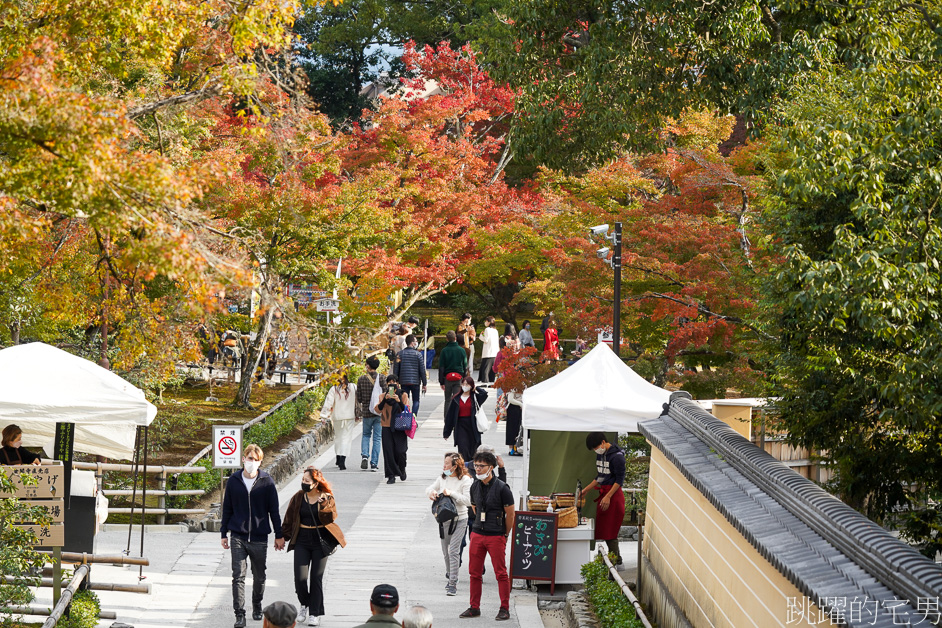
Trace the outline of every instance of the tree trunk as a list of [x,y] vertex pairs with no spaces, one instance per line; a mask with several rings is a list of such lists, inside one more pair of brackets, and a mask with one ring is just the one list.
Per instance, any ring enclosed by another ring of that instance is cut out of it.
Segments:
[[18,345],[20,341],[20,324],[19,320],[10,323],[11,341],[14,346]]
[[245,363],[241,372],[239,388],[233,405],[244,408],[253,408],[250,400],[252,389],[254,373],[258,365],[271,331],[271,323],[274,313],[274,305],[266,289],[263,293],[260,305],[264,310],[258,326],[255,339],[249,342]]

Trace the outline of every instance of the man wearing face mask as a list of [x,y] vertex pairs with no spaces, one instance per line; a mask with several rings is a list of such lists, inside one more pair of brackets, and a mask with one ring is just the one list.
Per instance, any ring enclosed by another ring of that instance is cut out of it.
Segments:
[[483,452],[474,455],[474,468],[476,480],[472,485],[470,493],[473,512],[473,518],[469,557],[470,593],[470,607],[458,617],[465,618],[479,617],[485,556],[490,556],[499,590],[500,608],[494,620],[499,621],[509,620],[510,581],[506,566],[506,543],[514,524],[514,496],[509,486],[496,477],[493,471],[498,463],[493,453]]
[[598,477],[582,490],[581,496],[585,496],[590,490],[598,488],[600,495],[596,500],[597,508],[595,531],[595,539],[606,542],[609,552],[617,555],[616,564],[622,564],[618,540],[618,534],[624,517],[625,501],[622,489],[625,477],[626,463],[624,452],[617,445],[609,443],[602,432],[592,432],[587,435],[586,442],[587,448],[595,451]]
[[235,621],[234,628],[246,627],[244,585],[248,559],[251,560],[253,582],[252,603],[254,621],[261,621],[266,575],[267,541],[274,528],[275,536],[274,547],[276,551],[283,550],[285,546],[282,529],[277,488],[271,476],[259,469],[264,454],[259,446],[250,443],[244,450],[242,471],[231,476],[227,482],[222,506],[221,541],[223,549],[232,549],[232,586]]
[[406,348],[401,351],[394,371],[404,392],[409,395],[412,403],[412,411],[414,415],[418,416],[421,397],[427,390],[427,376],[425,362],[422,353],[417,350],[417,338],[411,334],[406,337]]

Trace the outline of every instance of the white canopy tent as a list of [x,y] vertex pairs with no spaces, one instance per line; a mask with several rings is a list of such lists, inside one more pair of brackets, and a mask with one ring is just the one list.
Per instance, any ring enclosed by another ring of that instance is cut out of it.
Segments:
[[[664,404],[668,403],[671,393],[648,382],[620,360],[607,344],[600,343],[576,363],[552,378],[526,389],[523,395],[522,430],[548,430],[564,432],[638,432],[637,425],[640,421],[656,418],[662,414]],[[524,487],[528,488],[530,462],[529,439],[524,437]]]
[[27,447],[43,447],[50,456],[57,423],[75,423],[74,450],[120,459],[131,459],[134,454],[136,427],[149,425],[155,418],[158,409],[146,399],[142,391],[112,372],[84,359],[43,343],[30,343],[0,350],[0,429],[11,423],[17,423],[23,430],[23,445]]

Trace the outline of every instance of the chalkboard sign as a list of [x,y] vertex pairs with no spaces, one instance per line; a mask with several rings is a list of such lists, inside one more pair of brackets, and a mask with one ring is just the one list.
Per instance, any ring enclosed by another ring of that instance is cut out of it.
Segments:
[[511,579],[542,580],[551,582],[551,595],[554,594],[555,584],[557,540],[557,513],[521,511],[515,514],[511,556]]

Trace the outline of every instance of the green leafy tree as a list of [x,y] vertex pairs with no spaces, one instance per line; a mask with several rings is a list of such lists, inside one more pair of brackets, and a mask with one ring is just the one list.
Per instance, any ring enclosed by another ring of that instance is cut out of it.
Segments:
[[[0,607],[23,606],[30,604],[35,599],[30,587],[38,586],[45,557],[33,549],[39,540],[31,530],[16,527],[15,521],[27,521],[49,525],[49,519],[43,508],[26,506],[14,497],[0,497]],[[13,493],[16,485],[0,470],[0,495]],[[13,615],[9,613],[0,613],[0,626],[7,628],[14,626]]]
[[[942,33],[938,5],[891,6],[880,2],[846,13],[848,26],[832,35],[859,42],[855,65],[837,64],[803,78],[797,98],[775,111],[780,121],[770,162],[769,224],[780,240],[785,261],[768,285],[768,303],[781,330],[776,378],[780,423],[795,443],[821,452],[837,468],[835,487],[847,502],[882,522],[898,507],[918,514],[942,487],[942,383],[940,367],[942,352],[942,229],[938,218],[942,186]],[[916,541],[925,540],[933,527],[924,525],[909,537]]]

